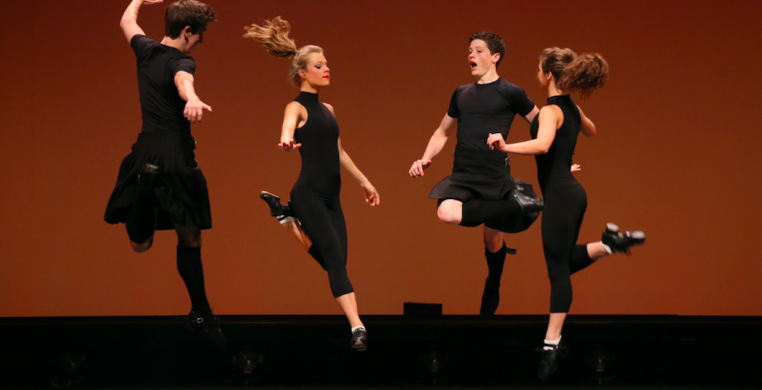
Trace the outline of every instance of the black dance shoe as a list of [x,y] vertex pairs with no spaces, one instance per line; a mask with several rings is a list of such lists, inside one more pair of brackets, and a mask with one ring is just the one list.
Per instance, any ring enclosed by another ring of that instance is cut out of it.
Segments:
[[500,298],[499,293],[500,283],[496,287],[490,286],[489,278],[487,278],[482,298],[480,310],[480,315],[482,319],[488,319],[492,318],[498,307]]
[[[551,345],[545,344],[544,347],[538,348],[536,350],[542,353],[537,374],[539,379],[543,381],[549,380],[555,372],[561,359],[565,358],[569,352],[563,337],[558,345]],[[544,349],[547,347],[552,347],[552,349]]]
[[280,203],[280,198],[276,195],[273,194],[266,191],[261,191],[260,195],[261,199],[267,203],[270,208],[270,212],[272,217],[276,217],[280,222],[290,217],[293,218],[290,206]]
[[613,253],[623,252],[628,254],[630,253],[629,248],[635,245],[642,245],[645,241],[645,234],[641,231],[627,231],[620,234],[618,226],[612,223],[608,223],[607,227],[602,236],[602,243],[610,247]]
[[227,344],[227,340],[219,326],[219,318],[212,313],[204,317],[200,317],[192,310],[191,310],[183,325],[187,330],[201,335],[212,343],[212,345],[218,349],[222,349]]
[[352,333],[351,344],[351,348],[352,348],[358,351],[363,351],[367,350],[367,333],[365,329],[357,329]]
[[543,210],[544,204],[544,199],[537,197],[530,197],[523,194],[519,190],[514,190],[510,192],[514,199],[521,208],[523,213],[530,213],[539,212]]
[[152,190],[155,185],[156,179],[158,176],[159,170],[159,166],[151,164],[145,164],[140,170],[137,180],[138,189],[142,192],[146,192]]

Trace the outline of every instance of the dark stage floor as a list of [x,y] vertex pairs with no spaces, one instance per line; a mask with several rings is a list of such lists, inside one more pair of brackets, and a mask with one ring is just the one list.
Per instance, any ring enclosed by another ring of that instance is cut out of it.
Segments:
[[[570,316],[563,332],[571,351],[550,383],[540,383],[535,376],[539,355],[533,350],[541,344],[548,316],[498,316],[486,322],[475,316],[410,317],[406,316],[363,316],[369,335],[369,351],[359,353],[349,348],[350,329],[342,316],[224,316],[222,326],[230,342],[224,350],[216,350],[182,330],[179,317],[0,318],[0,341],[3,361],[0,365],[0,388],[43,388],[55,384],[82,388],[221,389],[249,387],[267,389],[409,389],[428,388],[467,389],[536,389],[601,387],[627,389],[762,388],[762,317],[606,316]],[[251,373],[240,368],[248,361]]]

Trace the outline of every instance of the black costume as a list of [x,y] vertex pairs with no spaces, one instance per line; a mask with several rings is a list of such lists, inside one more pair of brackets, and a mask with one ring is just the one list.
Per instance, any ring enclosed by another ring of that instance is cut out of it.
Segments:
[[[211,229],[211,214],[206,179],[196,164],[194,150],[196,144],[191,134],[189,121],[182,115],[186,103],[180,96],[174,81],[175,75],[181,71],[193,74],[195,70],[195,61],[175,48],[163,45],[143,35],[135,35],[130,42],[137,59],[137,74],[143,125],[137,141],[132,147],[132,152],[123,159],[119,171],[116,185],[107,204],[104,220],[111,224],[124,222],[131,241],[140,244],[152,237],[155,229],[164,230],[174,229],[174,225],[185,226],[195,226],[201,229]],[[212,313],[205,293],[203,271],[199,248],[177,246],[177,268],[187,287],[195,314],[203,318]],[[138,175],[146,164],[158,166],[158,172],[151,188],[141,190],[138,185]]]
[[[550,313],[568,313],[572,300],[572,289],[570,275],[592,264],[593,260],[589,257],[586,244],[576,245],[577,240],[587,204],[586,191],[576,180],[570,170],[577,139],[581,126],[581,117],[578,108],[569,95],[548,97],[548,105],[556,105],[562,110],[564,118],[562,126],[557,130],[552,144],[547,153],[535,156],[538,173],[538,179],[545,201],[542,219],[542,231],[543,245],[551,286]],[[536,140],[539,127],[538,118],[535,118],[530,127],[531,137]]]
[[[451,175],[439,182],[430,192],[429,197],[440,201],[454,199],[463,202],[463,215],[461,225],[472,227],[483,223],[488,227],[506,232],[513,233],[525,230],[537,218],[538,214],[521,215],[520,207],[512,201],[506,201],[510,192],[515,188],[517,183],[511,176],[510,161],[505,152],[490,149],[486,141],[491,133],[500,133],[506,138],[516,113],[524,117],[534,109],[535,105],[521,88],[499,77],[495,82],[484,84],[473,83],[461,86],[453,94],[447,115],[457,119],[457,143],[454,153],[454,164]],[[521,185],[520,190],[530,197],[536,197],[530,185]]]
[[307,122],[295,131],[294,139],[302,145],[299,149],[302,161],[301,173],[290,193],[292,212],[299,220],[303,229],[312,242],[309,252],[328,273],[330,286],[334,297],[339,297],[354,291],[346,272],[347,256],[347,231],[339,196],[341,186],[340,165],[338,147],[339,129],[336,119],[327,107],[319,101],[317,94],[301,92],[295,101],[304,106],[308,114]]

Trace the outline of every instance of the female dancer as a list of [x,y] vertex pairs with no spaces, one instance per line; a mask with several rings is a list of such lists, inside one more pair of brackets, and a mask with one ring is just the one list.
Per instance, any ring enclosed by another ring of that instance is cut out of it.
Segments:
[[540,380],[548,380],[556,370],[559,360],[569,352],[561,336],[561,330],[572,301],[572,289],[570,275],[588,266],[598,259],[617,252],[628,252],[630,246],[644,243],[645,235],[641,231],[619,233],[617,225],[609,224],[603,235],[602,241],[575,246],[587,204],[587,197],[584,189],[574,178],[570,171],[571,163],[579,131],[591,138],[596,132],[595,125],[571,99],[569,93],[578,93],[584,101],[597,89],[605,84],[608,74],[608,64],[599,54],[586,54],[578,57],[572,50],[554,47],[544,50],[540,57],[538,77],[541,88],[548,93],[548,105],[542,108],[530,127],[533,140],[512,144],[506,144],[501,134],[491,134],[488,139],[489,147],[516,154],[535,155],[539,182],[545,202],[542,218],[542,234],[544,251],[551,285],[550,317],[538,373]]
[[[308,249],[308,251],[328,273],[332,293],[352,326],[351,347],[360,351],[367,349],[367,334],[358,314],[355,294],[346,272],[347,252],[347,233],[339,195],[341,184],[340,165],[344,166],[360,184],[365,193],[366,202],[373,206],[380,204],[380,197],[375,188],[356,166],[341,145],[338,126],[332,105],[318,101],[319,91],[330,84],[330,76],[327,61],[320,46],[307,45],[297,49],[294,40],[287,37],[291,28],[287,21],[277,17],[261,26],[255,25],[248,27],[245,35],[259,42],[275,57],[294,57],[291,66],[291,78],[301,91],[297,98],[286,106],[279,147],[286,151],[299,148],[302,160],[302,167],[300,175],[291,192],[292,203],[289,207],[302,225],[298,225],[292,221],[287,225]],[[263,192],[263,199],[268,201],[275,216],[282,214],[279,198]],[[290,222],[287,218],[280,222]]]

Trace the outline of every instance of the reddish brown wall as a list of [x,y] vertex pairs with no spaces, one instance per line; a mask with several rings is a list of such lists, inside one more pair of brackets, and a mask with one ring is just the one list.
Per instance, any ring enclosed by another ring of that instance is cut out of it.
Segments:
[[[219,16],[194,54],[197,61],[197,91],[214,109],[193,132],[198,141],[197,158],[209,181],[215,229],[204,232],[204,260],[208,295],[218,314],[339,313],[323,271],[269,216],[257,193],[264,189],[286,196],[299,171],[299,157],[276,148],[283,108],[298,92],[286,82],[288,63],[271,57],[252,41],[241,39],[244,25],[279,15],[291,21],[297,43],[324,46],[334,81],[320,96],[335,106],[345,148],[380,191],[383,203],[377,208],[366,207],[359,187],[345,174],[342,198],[349,231],[349,271],[363,314],[400,314],[403,301],[441,302],[448,314],[477,314],[486,268],[480,230],[440,224],[427,191],[451,169],[451,141],[422,179],[412,180],[406,173],[446,111],[453,89],[472,80],[467,67],[467,36],[480,29],[495,31],[507,41],[507,53],[499,74],[524,88],[538,105],[545,101],[534,80],[538,53],[553,45],[603,53],[611,67],[610,83],[581,107],[598,125],[599,137],[580,140],[575,159],[584,169],[577,176],[586,189],[590,201],[580,240],[598,240],[606,221],[647,232],[649,242],[630,257],[610,257],[573,277],[575,297],[572,313],[596,314],[762,315],[762,187],[760,163],[762,4],[756,1],[687,1],[479,2],[401,1],[266,2],[219,0],[213,3]],[[25,1],[5,3],[0,32],[2,43],[2,136],[0,140],[0,216],[0,316],[163,315],[187,313],[190,304],[175,267],[175,234],[161,231],[151,252],[140,255],[131,252],[123,226],[109,226],[101,220],[120,163],[141,128],[133,55],[117,24],[127,1],[71,2]],[[538,223],[526,232],[505,238],[520,254],[507,260],[499,314],[536,314],[548,312],[549,291]],[[139,21],[149,36],[161,39],[163,6],[143,7]],[[513,157],[515,175],[536,183],[533,158]],[[513,141],[528,139],[527,124],[517,119],[509,138]]]

